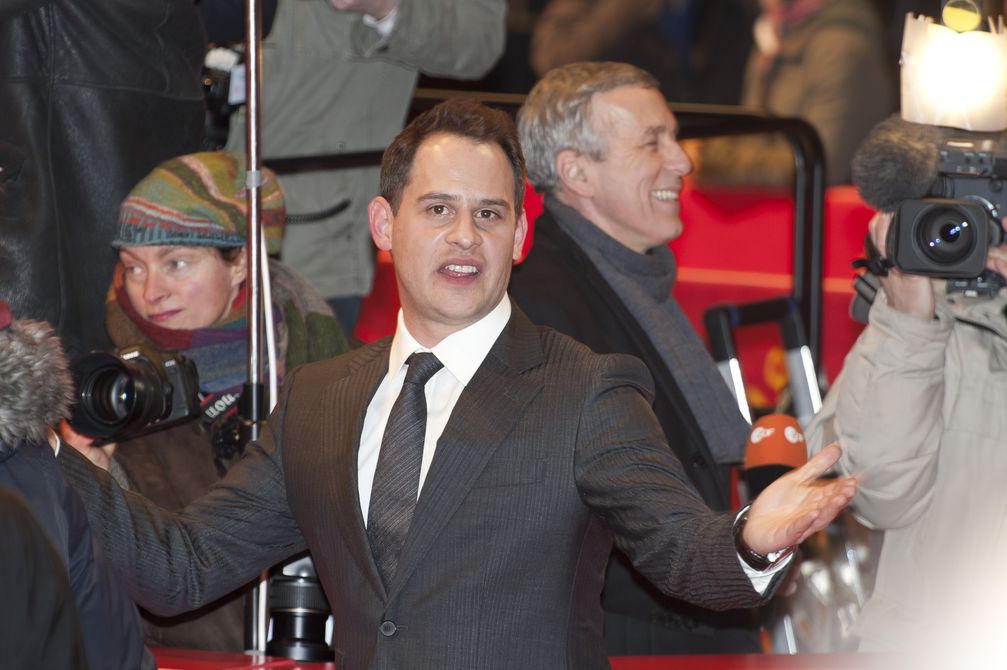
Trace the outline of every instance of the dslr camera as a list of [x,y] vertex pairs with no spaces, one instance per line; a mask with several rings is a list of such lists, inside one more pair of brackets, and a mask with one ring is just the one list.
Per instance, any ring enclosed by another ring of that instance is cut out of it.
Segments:
[[124,441],[190,420],[200,414],[198,374],[194,362],[175,352],[162,352],[143,345],[118,349],[114,352],[94,352],[81,357],[71,366],[76,388],[76,402],[70,422],[75,431],[95,439],[97,444]]
[[995,280],[984,272],[988,249],[1005,241],[1001,220],[1007,208],[1007,193],[1004,188],[1004,180],[1007,176],[1007,149],[999,133],[979,133],[945,129],[941,143],[937,147],[937,177],[927,197],[902,201],[898,207],[886,241],[889,256],[896,267],[908,273],[947,278],[960,290],[983,290],[983,285]]

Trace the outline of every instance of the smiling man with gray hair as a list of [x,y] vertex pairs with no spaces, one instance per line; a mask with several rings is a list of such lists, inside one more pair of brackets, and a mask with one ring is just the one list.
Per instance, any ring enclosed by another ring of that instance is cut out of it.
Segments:
[[[550,326],[588,345],[598,353],[627,353],[644,360],[656,382],[654,409],[669,443],[691,481],[712,509],[729,508],[729,464],[741,461],[748,428],[712,360],[671,294],[676,272],[675,259],[666,244],[683,232],[678,203],[683,177],[693,169],[676,138],[678,124],[650,74],[629,64],[586,61],[551,70],[532,90],[519,114],[519,131],[532,185],[545,194],[544,211],[535,224],[535,243],[527,259],[514,270],[509,292],[534,323]],[[622,554],[615,552],[609,566],[603,597],[607,645],[610,654],[757,652],[760,648],[752,611],[713,613],[657,593],[635,572]]]

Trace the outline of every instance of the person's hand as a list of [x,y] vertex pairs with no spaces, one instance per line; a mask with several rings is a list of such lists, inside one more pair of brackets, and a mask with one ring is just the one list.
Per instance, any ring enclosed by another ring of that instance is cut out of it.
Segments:
[[[891,306],[898,311],[924,319],[933,319],[935,312],[935,299],[932,284],[928,277],[904,273],[896,268],[890,268],[886,277],[881,277],[880,281]],[[887,256],[886,239],[892,220],[892,213],[877,212],[869,223],[869,232],[873,242],[883,257]]]
[[841,448],[833,443],[811,458],[805,465],[782,476],[765,489],[752,503],[742,534],[743,541],[755,552],[765,555],[797,545],[814,533],[825,528],[852,499],[857,490],[858,480],[850,476],[827,480],[820,479],[840,458]]
[[110,443],[100,446],[94,446],[94,439],[77,433],[64,419],[59,426],[59,432],[63,442],[69,445],[81,453],[97,466],[107,471],[116,448],[116,443]]
[[368,15],[377,20],[385,18],[398,5],[398,0],[329,0],[330,4],[337,10],[354,12]]
[[1007,244],[990,247],[987,257],[986,268],[999,274],[1007,278]]

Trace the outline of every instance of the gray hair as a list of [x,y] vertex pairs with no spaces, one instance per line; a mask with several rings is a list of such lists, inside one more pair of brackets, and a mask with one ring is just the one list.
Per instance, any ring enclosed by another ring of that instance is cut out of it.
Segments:
[[59,339],[54,335],[50,325],[44,322],[23,319],[14,321],[10,327],[0,330],[0,443],[11,445],[19,440],[27,440],[44,444],[47,439],[47,428],[70,416],[70,406],[73,399],[73,387],[67,359]]
[[587,155],[596,160],[604,160],[606,144],[591,123],[591,101],[594,95],[625,86],[634,86],[653,89],[659,89],[656,79],[646,71],[629,64],[613,62],[579,62],[556,68],[548,72],[531,90],[518,114],[518,132],[526,160],[529,179],[538,192],[554,193],[560,181],[556,168],[556,157],[562,150],[571,149]]

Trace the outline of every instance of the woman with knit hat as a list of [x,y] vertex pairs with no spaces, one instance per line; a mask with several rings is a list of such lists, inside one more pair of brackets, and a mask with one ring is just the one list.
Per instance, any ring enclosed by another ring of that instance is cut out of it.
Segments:
[[[68,439],[100,465],[107,465],[119,481],[167,509],[178,510],[205,492],[239,455],[240,445],[234,438],[236,406],[247,372],[247,322],[245,169],[243,158],[229,152],[205,152],[178,157],[160,165],[138,184],[120,206],[120,230],[113,244],[120,252],[106,304],[106,328],[116,347],[140,345],[179,352],[197,364],[202,419],[102,448],[89,448],[89,439]],[[341,328],[322,297],[292,270],[270,259],[269,265],[279,376],[303,363],[337,355],[349,348]],[[170,621],[148,617],[148,639],[151,644],[219,650],[243,649],[243,611],[240,592],[212,606]],[[270,255],[279,251],[285,217],[284,196],[273,173],[264,168],[261,193],[263,231]]]

